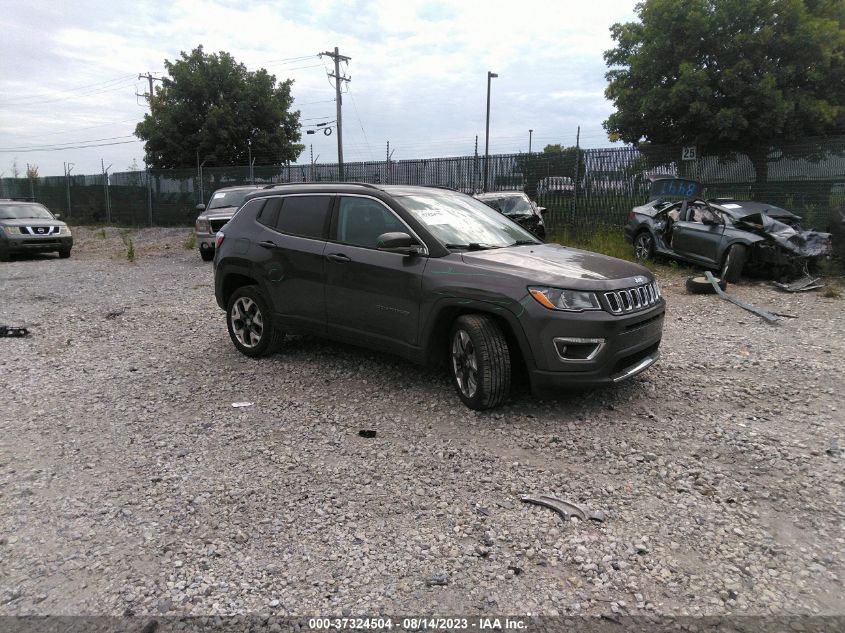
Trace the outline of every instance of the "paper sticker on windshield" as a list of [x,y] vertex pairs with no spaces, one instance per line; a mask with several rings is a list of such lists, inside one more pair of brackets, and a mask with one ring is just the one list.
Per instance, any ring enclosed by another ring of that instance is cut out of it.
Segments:
[[219,193],[215,193],[212,197],[212,200],[219,199],[220,199],[226,196],[225,192],[217,192]]
[[415,212],[421,221],[429,225],[437,225],[448,224],[454,221],[454,218],[447,214],[437,209],[426,209]]
[[729,203],[728,204],[724,204],[720,205],[724,208],[729,209],[738,209],[742,208],[742,206],[737,204]]

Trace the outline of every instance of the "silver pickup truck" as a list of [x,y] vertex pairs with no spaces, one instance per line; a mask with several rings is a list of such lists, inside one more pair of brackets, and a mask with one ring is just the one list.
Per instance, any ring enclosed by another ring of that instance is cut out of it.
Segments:
[[215,191],[211,198],[207,207],[203,204],[199,204],[196,208],[200,213],[196,220],[195,227],[196,240],[201,258],[205,261],[210,261],[214,258],[215,246],[215,235],[232,217],[241,205],[248,194],[263,188],[262,186],[248,185],[222,188]]

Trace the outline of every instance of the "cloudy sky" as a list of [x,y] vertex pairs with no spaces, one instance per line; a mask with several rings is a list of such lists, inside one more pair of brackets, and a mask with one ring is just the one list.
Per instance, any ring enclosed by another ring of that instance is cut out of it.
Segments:
[[[138,80],[139,73],[164,74],[163,62],[202,44],[208,52],[227,51],[250,69],[265,67],[279,79],[294,78],[293,95],[304,126],[335,118],[334,90],[325,74],[331,61],[316,55],[337,45],[341,53],[352,58],[344,72],[352,79],[343,101],[345,160],[383,160],[388,140],[395,159],[472,154],[476,135],[483,154],[487,70],[499,73],[492,90],[490,153],[528,151],[528,129],[534,129],[534,150],[552,142],[573,145],[579,124],[583,147],[608,145],[600,124],[612,109],[603,96],[605,67],[601,53],[612,46],[608,29],[612,23],[634,19],[634,0],[507,0],[323,0],[297,1],[173,0],[169,2],[14,0],[4,3],[0,23],[0,175],[9,177],[15,160],[23,173],[28,162],[39,166],[40,175],[62,175],[64,162],[73,163],[73,174],[100,172],[101,159],[115,171],[124,171],[134,160],[143,165],[143,144],[131,135],[145,111],[146,80]],[[302,135],[307,148],[300,161],[310,161],[310,145],[319,162],[336,161],[336,136]]]

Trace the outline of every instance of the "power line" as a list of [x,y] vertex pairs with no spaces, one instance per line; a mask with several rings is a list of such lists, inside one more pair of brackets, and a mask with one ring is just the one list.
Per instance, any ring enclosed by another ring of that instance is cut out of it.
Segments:
[[59,143],[43,144],[39,145],[12,147],[0,148],[0,150],[7,151],[24,151],[38,149],[46,147],[57,147],[65,145],[76,145],[86,143],[92,143],[104,141],[123,139],[135,136],[131,134],[130,135],[126,135],[96,139]]
[[1,108],[28,107],[38,105],[54,103],[78,99],[82,97],[93,96],[126,89],[126,88],[135,86],[135,82],[122,85],[73,94],[69,96],[39,101],[0,104]]
[[[83,145],[64,147],[53,147],[41,149],[37,149],[25,150],[31,152],[54,151],[59,151],[75,149],[81,149],[93,147],[101,147],[126,144],[139,142],[143,142],[139,139],[134,140],[114,142],[98,144]],[[17,153],[23,150],[4,150],[0,149],[0,153]]]
[[373,154],[361,119],[358,111],[356,102],[353,94],[347,90],[349,94],[353,104],[353,108],[356,114],[356,118],[358,119],[369,155],[372,156]]
[[19,95],[7,101],[0,101],[0,105],[12,104],[21,100],[26,101],[42,99],[44,97],[51,97],[55,96],[56,92],[68,94],[98,86],[103,86],[125,80],[135,75],[122,75],[122,76],[112,79],[74,87],[68,90],[61,90],[52,92],[38,93]]

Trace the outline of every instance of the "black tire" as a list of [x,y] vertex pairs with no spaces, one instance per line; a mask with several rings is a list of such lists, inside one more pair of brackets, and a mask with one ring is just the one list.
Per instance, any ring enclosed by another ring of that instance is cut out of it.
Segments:
[[648,230],[643,230],[634,237],[633,246],[635,257],[639,260],[647,260],[652,258],[654,253],[654,238]]
[[739,280],[747,258],[747,249],[744,245],[738,244],[731,246],[726,254],[721,270],[721,278],[730,283],[735,283]]
[[71,255],[71,250],[72,249],[69,248],[65,249],[60,249],[58,252],[59,257],[65,259],[65,258],[69,258]]
[[[247,356],[255,358],[270,354],[277,350],[285,336],[284,332],[275,327],[272,320],[272,312],[259,287],[254,285],[239,287],[229,299],[226,314],[227,327],[230,337],[238,351]],[[236,308],[238,313],[248,318],[239,319],[234,315]]]
[[447,352],[450,374],[457,393],[466,406],[476,410],[490,409],[499,405],[508,397],[511,381],[511,366],[509,350],[506,339],[498,323],[490,316],[478,314],[460,316],[456,319],[451,329]]
[[9,262],[11,258],[10,250],[9,250],[8,246],[4,245],[5,244],[0,243],[0,262]]
[[[696,277],[689,277],[686,281],[686,288],[689,293],[694,294],[716,294],[716,292],[712,285],[705,276],[700,276]],[[717,277],[717,283],[720,289],[724,291],[727,287],[727,282]]]
[[215,250],[211,248],[206,249],[200,249],[199,252],[202,260],[207,262],[212,260],[214,258]]

